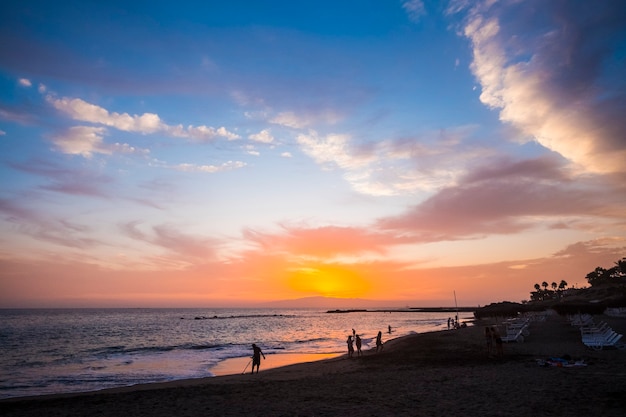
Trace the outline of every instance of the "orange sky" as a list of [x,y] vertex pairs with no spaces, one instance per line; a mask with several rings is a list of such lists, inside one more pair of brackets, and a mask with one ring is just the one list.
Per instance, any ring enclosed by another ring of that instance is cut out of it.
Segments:
[[586,286],[585,275],[599,266],[607,268],[626,255],[626,92],[624,48],[626,1],[562,2],[535,0],[519,2],[453,1],[280,2],[280,8],[253,1],[196,2],[191,8],[167,1],[157,7],[89,2],[78,8],[69,3],[22,0],[3,6],[0,18],[0,162],[0,307],[195,307],[244,306],[316,296],[372,300],[372,304],[395,306],[452,306],[455,291],[460,305],[471,306],[528,299],[535,283],[565,281],[571,285]]
[[371,299],[370,306],[450,306],[454,304],[453,295],[456,291],[459,305],[475,306],[497,301],[519,301],[528,299],[535,283],[567,281],[570,286],[586,286],[585,275],[599,265],[610,267],[620,256],[618,250],[590,244],[574,245],[561,253],[548,258],[467,266],[428,268],[393,261],[385,262],[330,264],[306,261],[287,263],[283,256],[274,256],[258,251],[241,260],[225,263],[196,265],[178,270],[148,271],[113,270],[81,262],[61,263],[50,260],[43,262],[2,262],[0,304],[4,307],[61,307],[65,306],[144,307],[197,307],[256,306],[268,301],[294,299],[312,296]]

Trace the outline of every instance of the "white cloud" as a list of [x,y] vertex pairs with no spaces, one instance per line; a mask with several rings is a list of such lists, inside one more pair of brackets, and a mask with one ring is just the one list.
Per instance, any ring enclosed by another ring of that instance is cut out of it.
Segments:
[[148,155],[151,151],[148,149],[137,148],[125,143],[119,143],[117,142],[113,144],[108,146],[114,153],[133,154],[139,154]]
[[114,153],[133,153],[148,154],[149,150],[135,148],[127,144],[122,144],[118,143],[110,144],[105,143],[103,138],[107,131],[105,127],[75,126],[62,133],[52,137],[52,141],[57,148],[65,154],[80,155],[86,158],[90,158],[95,154],[103,154],[110,155]]
[[271,143],[275,140],[274,139],[269,130],[265,129],[258,133],[249,135],[249,139],[257,142],[264,143]]
[[110,112],[102,107],[89,103],[81,99],[75,98],[74,99],[68,98],[57,99],[51,96],[47,96],[47,100],[58,110],[66,114],[75,120],[105,125],[124,131],[146,133],[153,133],[166,127],[161,121],[158,115],[151,113],[146,113],[132,116],[127,113],[122,113]]
[[2,130],[0,130],[0,136],[2,136],[6,135],[6,132]]
[[466,172],[469,166],[477,160],[483,161],[493,155],[493,151],[466,145],[464,140],[472,135],[474,129],[470,126],[463,126],[458,128],[435,132],[415,138],[398,140],[382,140],[366,144],[358,144],[350,135],[334,134],[323,136],[314,131],[297,136],[297,141],[303,152],[312,158],[325,169],[340,169],[344,171],[343,178],[358,192],[370,195],[395,195],[423,191],[430,191],[455,184],[458,178]]
[[20,78],[18,81],[19,85],[25,87],[31,87],[32,85],[31,81],[28,79],[24,78]]
[[324,137],[319,136],[316,132],[312,131],[307,134],[301,134],[297,136],[297,141],[301,146],[304,152],[313,158],[318,163],[322,165],[332,164],[344,169],[353,169],[365,166],[369,163],[369,158],[357,157],[351,150],[350,144],[351,138],[349,135],[337,134],[330,134]]
[[75,120],[105,125],[123,131],[147,134],[162,132],[172,136],[200,140],[212,140],[221,137],[231,140],[238,139],[239,135],[228,131],[225,127],[216,128],[205,126],[189,126],[185,129],[182,125],[170,126],[163,122],[157,114],[151,113],[145,113],[141,115],[131,115],[124,113],[110,112],[104,108],[77,98],[64,98],[58,99],[49,95],[46,100],[57,109]]
[[314,124],[319,123],[333,125],[342,120],[343,116],[335,111],[329,110],[325,110],[321,111],[296,113],[292,111],[281,112],[269,120],[270,123],[276,124],[287,127],[298,129],[306,128]]
[[410,20],[414,22],[418,22],[422,16],[426,15],[425,5],[422,0],[408,0],[403,2],[402,7],[406,12]]
[[293,157],[291,153],[289,152],[284,152],[279,156],[286,158],[291,158]]
[[77,127],[72,127],[62,134],[57,135],[52,138],[52,141],[64,154],[81,155],[86,158],[91,158],[94,153],[111,154],[111,150],[104,146],[103,136],[106,132],[106,129],[102,127],[93,127],[79,126]]
[[291,112],[282,112],[270,120],[270,123],[277,124],[283,126],[294,128],[304,128],[310,124],[310,119],[302,117],[298,117],[295,113]]
[[176,165],[169,165],[161,164],[162,166],[180,171],[189,172],[197,172],[214,173],[242,168],[246,166],[246,163],[239,161],[228,161],[219,165],[201,165],[185,163]]
[[185,129],[181,124],[177,126],[166,126],[163,131],[176,137],[189,138],[202,141],[210,141],[220,137],[230,140],[235,140],[241,137],[233,132],[229,132],[225,127],[216,128],[205,126],[189,126]]
[[260,152],[258,150],[257,151],[253,145],[247,145],[243,147],[245,148],[247,154],[255,156],[260,156]]
[[[600,3],[592,20],[584,16],[584,10],[563,10],[542,1],[512,5],[522,9],[514,10],[479,3],[469,12],[463,34],[471,40],[474,57],[471,68],[482,88],[481,101],[489,107],[500,110],[500,120],[514,126],[524,134],[532,137],[543,146],[560,154],[590,173],[625,172],[626,146],[616,137],[622,134],[626,126],[623,116],[623,95],[619,97],[624,85],[608,85],[603,89],[604,83],[596,78],[604,75],[595,67],[618,68],[607,64],[611,61],[611,38],[606,36],[611,33],[611,3]],[[537,25],[523,31],[532,34],[521,40],[517,35],[520,24]],[[511,22],[501,20],[504,14],[521,17],[515,24],[517,30],[513,32]],[[554,16],[554,20],[532,18],[528,14],[534,10],[544,16]]]

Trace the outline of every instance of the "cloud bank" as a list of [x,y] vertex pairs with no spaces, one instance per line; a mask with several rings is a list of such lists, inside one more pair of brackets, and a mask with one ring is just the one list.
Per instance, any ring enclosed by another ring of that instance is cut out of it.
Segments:
[[454,2],[451,11],[463,11],[468,13],[461,33],[471,41],[473,57],[471,68],[482,88],[481,101],[491,108],[500,110],[500,120],[512,125],[545,147],[559,153],[588,173],[626,173],[626,120],[623,116],[626,112],[626,65],[623,54],[626,43],[626,2],[572,2],[532,0],[521,2],[495,2],[491,1],[471,2]]

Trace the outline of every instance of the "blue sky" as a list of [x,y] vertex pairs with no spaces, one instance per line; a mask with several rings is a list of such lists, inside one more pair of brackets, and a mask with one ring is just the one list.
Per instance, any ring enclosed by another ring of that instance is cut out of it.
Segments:
[[598,266],[607,267],[626,254],[625,132],[626,6],[614,1],[397,1],[291,2],[81,2],[9,1],[0,6],[0,263],[0,306],[95,306],[228,305],[318,295],[434,305],[444,303],[455,288],[468,305],[525,298],[535,282],[545,280],[585,285],[584,275]]

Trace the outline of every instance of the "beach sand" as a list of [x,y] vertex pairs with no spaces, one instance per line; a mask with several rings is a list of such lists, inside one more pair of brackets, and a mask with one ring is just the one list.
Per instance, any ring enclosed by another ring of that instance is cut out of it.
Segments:
[[[0,415],[5,417],[18,416],[126,416],[457,416],[566,416],[589,415],[606,417],[626,415],[626,350],[591,350],[582,344],[579,331],[562,317],[550,316],[544,322],[532,322],[526,342],[504,344],[504,358],[488,357],[484,342],[484,326],[490,322],[477,322],[475,326],[462,329],[413,335],[387,341],[381,354],[368,350],[363,357],[349,359],[345,355],[324,360],[264,370],[254,375],[239,373],[240,363],[233,367],[239,374],[158,384],[150,384],[90,393],[0,400]],[[584,358],[588,365],[584,367],[541,367],[536,360],[566,354],[574,358]],[[605,320],[619,333],[626,334],[626,319],[598,316],[595,321]]]

